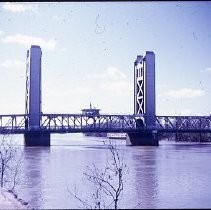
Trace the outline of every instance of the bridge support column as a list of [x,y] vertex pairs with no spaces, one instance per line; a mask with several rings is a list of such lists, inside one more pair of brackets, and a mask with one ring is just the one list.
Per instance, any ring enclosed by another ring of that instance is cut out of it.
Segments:
[[27,131],[24,135],[25,142],[25,146],[50,146],[50,132],[46,131]]
[[157,133],[152,130],[146,130],[148,131],[135,132],[127,133],[126,141],[126,145],[135,146],[157,146],[159,145]]

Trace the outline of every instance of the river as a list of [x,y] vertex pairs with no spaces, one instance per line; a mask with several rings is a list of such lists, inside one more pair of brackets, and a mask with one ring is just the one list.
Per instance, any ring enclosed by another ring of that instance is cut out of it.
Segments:
[[[123,193],[119,201],[119,208],[211,208],[211,144],[207,143],[178,143],[171,141],[160,141],[159,147],[142,147],[138,146],[134,147],[125,145],[125,140],[113,140],[113,143],[117,145],[119,152],[127,166],[128,170],[124,178],[124,188]],[[88,204],[92,202],[89,196],[94,191],[84,174],[87,170],[87,166],[92,167],[93,163],[99,168],[103,169],[110,154],[108,147],[104,145],[103,141],[109,141],[106,138],[86,137],[81,134],[55,134],[51,136],[51,147],[23,147],[23,135],[17,135],[12,137],[23,151],[23,162],[21,166],[21,174],[22,180],[20,184],[16,189],[18,196],[28,202],[32,208],[39,209],[61,209],[84,208],[79,201],[72,196],[69,191],[73,192],[77,191],[77,195],[84,200],[88,199]]]

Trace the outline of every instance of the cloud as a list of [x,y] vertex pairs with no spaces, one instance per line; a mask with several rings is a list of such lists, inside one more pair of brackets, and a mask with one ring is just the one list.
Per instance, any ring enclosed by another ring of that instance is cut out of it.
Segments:
[[178,110],[180,111],[176,110],[170,112],[174,114],[172,115],[183,116],[205,116],[210,114],[206,113],[206,111],[200,112],[202,111],[195,110],[188,108],[184,108],[182,109]]
[[205,91],[204,90],[196,89],[195,90],[190,88],[182,88],[184,89],[174,90],[167,91],[163,94],[165,95],[173,98],[191,98],[200,97],[205,95]]
[[100,87],[105,90],[110,91],[112,93],[121,95],[123,94],[127,94],[131,93],[133,86],[134,85],[131,85],[128,81],[124,81],[122,80],[120,81],[115,81],[117,82],[111,81],[107,81],[101,84]]
[[29,47],[32,45],[39,45],[43,48],[47,49],[48,50],[54,50],[56,45],[56,41],[54,39],[50,39],[47,41],[39,37],[30,36],[22,34],[14,34],[16,35],[7,36],[1,39],[3,43],[14,43],[22,45]]
[[38,5],[36,5],[33,3],[25,3],[27,2],[23,3],[11,2],[7,2],[3,4],[3,9],[16,13],[20,13],[24,12],[28,10],[35,12],[37,12],[38,8]]
[[161,83],[157,83],[156,87],[160,89],[168,87],[167,86],[167,84]]
[[20,60],[16,60],[18,59],[12,60],[8,59],[2,62],[0,62],[0,66],[4,68],[24,68],[25,66],[25,62],[24,62]]
[[211,67],[208,67],[199,71],[202,73],[207,72],[211,73]]
[[107,68],[106,72],[106,76],[111,79],[117,80],[122,79],[126,79],[126,75],[118,69],[115,67],[110,66],[110,67]]
[[102,92],[103,90],[105,94],[105,90],[109,95],[119,95],[124,96],[132,94],[133,86],[133,82],[130,82],[126,76],[122,71],[117,68],[113,66],[109,66],[105,71],[100,74],[90,74],[85,76],[90,79],[90,78],[100,82],[99,87],[101,90]]
[[4,33],[5,32],[0,30],[0,37],[3,33],[4,35]]
[[127,94],[127,95],[131,93],[133,86],[127,79],[126,75],[121,71],[117,68],[111,66],[106,69],[106,71],[100,76],[103,77],[103,81],[100,86],[101,89],[108,91],[113,94],[123,95]]
[[66,52],[67,50],[67,48],[66,47],[62,47],[58,50],[60,50],[60,52]]
[[59,20],[60,19],[58,15],[53,15],[52,18],[56,20]]
[[126,79],[126,75],[121,71],[118,68],[111,66],[107,68],[104,72],[100,74],[96,74],[88,75],[88,77],[97,78],[106,79],[113,80],[117,80]]
[[75,91],[79,94],[90,94],[92,92],[90,88],[86,87],[77,87]]

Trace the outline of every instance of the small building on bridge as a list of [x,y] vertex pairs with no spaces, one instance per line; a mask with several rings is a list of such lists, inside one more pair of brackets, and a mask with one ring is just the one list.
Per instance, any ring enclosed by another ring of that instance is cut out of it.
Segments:
[[[95,106],[93,109],[91,102],[90,103],[90,107],[85,109],[80,110],[82,111],[82,115],[83,114],[90,118],[95,117],[100,115],[100,109],[95,108]],[[102,137],[107,137],[107,133],[95,132],[86,132],[82,134],[86,136]]]
[[89,116],[96,116],[100,114],[99,111],[100,113],[100,109],[94,108],[96,107],[92,108],[92,104],[90,102],[90,108],[84,109],[82,109],[82,114]]

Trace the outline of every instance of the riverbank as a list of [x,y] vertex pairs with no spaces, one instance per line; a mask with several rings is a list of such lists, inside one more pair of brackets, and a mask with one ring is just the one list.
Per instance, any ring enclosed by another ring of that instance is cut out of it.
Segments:
[[0,209],[28,209],[27,207],[27,203],[23,202],[21,199],[17,199],[15,195],[12,193],[7,191],[7,190],[0,188]]

